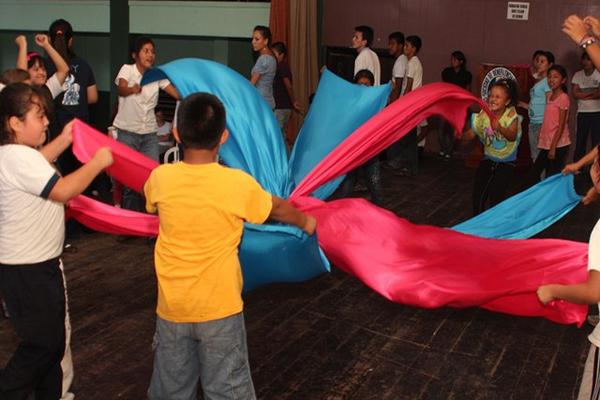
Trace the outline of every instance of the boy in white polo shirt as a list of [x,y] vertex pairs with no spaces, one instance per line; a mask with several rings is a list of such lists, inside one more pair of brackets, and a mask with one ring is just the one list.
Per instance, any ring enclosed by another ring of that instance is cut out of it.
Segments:
[[352,47],[359,53],[355,61],[353,77],[360,71],[364,69],[371,71],[374,76],[374,86],[380,85],[380,63],[377,54],[370,48],[374,37],[374,33],[372,28],[366,25],[356,26],[352,41]]
[[582,158],[586,153],[588,138],[591,131],[592,148],[600,142],[600,72],[594,66],[590,59],[588,54],[584,52],[581,57],[581,62],[583,69],[575,73],[571,81],[573,97],[577,100],[577,125],[576,144],[574,156],[574,162]]

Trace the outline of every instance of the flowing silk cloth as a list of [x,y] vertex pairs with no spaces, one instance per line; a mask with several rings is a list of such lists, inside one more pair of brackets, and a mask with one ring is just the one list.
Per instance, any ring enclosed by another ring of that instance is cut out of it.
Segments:
[[535,235],[551,225],[569,212],[581,201],[581,197],[575,192],[573,175],[567,175],[557,174],[522,192],[517,194],[479,215],[453,227],[452,229],[461,232],[488,238],[509,239],[524,239]]
[[[180,60],[150,71],[144,78],[145,82],[168,77],[183,96],[198,91],[208,91],[220,97],[228,111],[227,125],[234,142],[219,153],[228,164],[246,170],[273,193],[285,195],[296,186],[289,199],[318,218],[318,244],[335,265],[358,278],[390,300],[422,307],[438,307],[446,305],[456,307],[479,306],[492,310],[516,315],[541,316],[557,322],[581,324],[586,314],[586,307],[558,301],[544,308],[537,299],[535,289],[542,283],[574,283],[584,281],[587,275],[587,244],[558,240],[505,240],[487,239],[442,228],[415,225],[361,199],[344,199],[326,203],[310,195],[324,196],[331,191],[326,185],[369,159],[404,135],[425,118],[440,114],[460,132],[465,119],[467,106],[473,102],[481,102],[469,93],[455,86],[442,83],[427,85],[408,94],[366,121],[353,122],[359,127],[352,134],[329,127],[337,139],[325,142],[334,149],[318,162],[306,153],[322,154],[317,137],[299,143],[293,154],[290,169],[282,168],[281,154],[270,155],[270,151],[285,151],[271,112],[247,81],[225,67],[211,62],[196,60]],[[326,270],[326,263],[317,246],[315,236],[309,238],[293,228],[276,225],[246,227],[240,251],[246,288],[272,282],[304,280]],[[96,229],[117,233],[156,234],[156,224],[146,215],[136,223],[129,212],[92,206],[77,198],[71,204],[75,216]],[[98,142],[87,138],[95,133],[81,122],[74,126],[74,152],[84,162],[98,148]],[[340,118],[351,118],[355,111],[342,107],[348,99],[341,95],[334,105],[323,102],[324,109],[310,109],[315,125],[320,120],[319,113],[344,112]],[[138,165],[137,156],[117,157],[110,173],[128,175],[131,163]],[[315,97],[333,98],[331,94],[324,95],[318,92],[348,85],[328,85],[339,78],[325,73]],[[385,92],[349,85],[346,90],[360,89],[360,95],[388,96]],[[531,221],[538,228],[552,220],[543,211],[537,218],[546,222]],[[301,159],[310,159],[316,166],[308,172]],[[132,179],[143,185],[149,170]],[[251,128],[254,117],[261,122],[259,127]],[[381,104],[374,100],[364,102],[371,106]],[[109,143],[114,152],[122,150]],[[277,176],[269,183],[271,173]]]

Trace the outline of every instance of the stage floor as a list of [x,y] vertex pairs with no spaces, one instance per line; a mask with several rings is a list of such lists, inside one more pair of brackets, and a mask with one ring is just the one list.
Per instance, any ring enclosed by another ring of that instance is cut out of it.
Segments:
[[[302,284],[278,284],[256,290],[245,297],[245,311],[252,373],[258,398],[267,399],[575,399],[589,344],[586,337],[592,327],[563,326],[538,318],[525,318],[493,313],[477,308],[425,310],[391,303],[353,278],[334,268],[331,273]],[[117,243],[114,236],[90,233],[75,241],[78,253],[64,255],[73,332],[72,345],[75,369],[74,393],[79,400],[145,399],[152,368],[152,340],[155,320],[156,286],[152,261],[152,248],[145,239],[136,239],[126,244]],[[424,160],[417,178],[398,177],[383,171],[386,207],[415,223],[449,227],[470,217],[474,170],[466,168],[461,160],[444,161],[430,155]],[[599,215],[600,205],[585,208],[580,205],[566,217],[538,236],[586,241]],[[16,339],[8,320],[0,318],[0,366],[4,365],[16,345]]]

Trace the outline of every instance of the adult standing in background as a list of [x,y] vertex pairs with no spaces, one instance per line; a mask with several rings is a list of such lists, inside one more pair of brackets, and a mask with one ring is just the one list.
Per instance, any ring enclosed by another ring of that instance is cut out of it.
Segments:
[[372,28],[366,25],[356,26],[351,42],[352,48],[356,50],[358,54],[357,58],[355,60],[353,76],[354,76],[360,71],[365,69],[371,71],[374,76],[374,86],[380,85],[380,63],[377,54],[370,48],[374,38],[374,32]]
[[259,25],[254,27],[252,38],[252,48],[259,55],[251,71],[251,82],[257,89],[267,102],[272,110],[275,108],[275,102],[273,94],[273,84],[277,68],[277,62],[271,48],[272,34],[268,27]]

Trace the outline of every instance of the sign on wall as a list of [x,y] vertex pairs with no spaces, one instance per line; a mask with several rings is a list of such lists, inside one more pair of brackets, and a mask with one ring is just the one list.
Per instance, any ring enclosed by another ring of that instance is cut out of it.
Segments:
[[530,2],[510,2],[509,0],[507,11],[507,20],[528,20],[529,8]]

